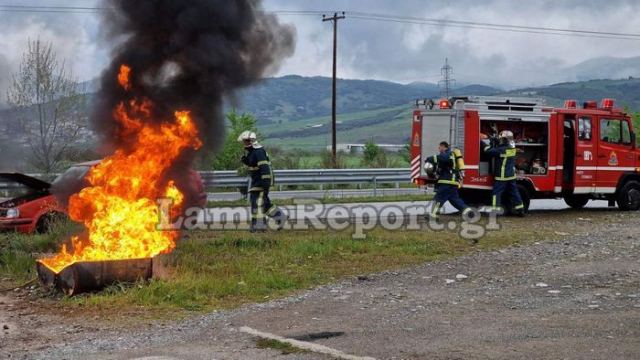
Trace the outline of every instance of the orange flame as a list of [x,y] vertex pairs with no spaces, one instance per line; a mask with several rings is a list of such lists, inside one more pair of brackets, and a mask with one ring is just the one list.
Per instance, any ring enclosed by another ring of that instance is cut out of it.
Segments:
[[120,67],[119,73],[117,77],[119,83],[124,89],[128,91],[131,87],[129,80],[131,69],[128,65],[122,64]]
[[[172,251],[179,233],[175,231],[160,231],[156,229],[160,216],[156,200],[161,197],[173,197],[175,207],[180,207],[184,197],[172,180],[166,181],[167,171],[183,151],[201,147],[197,129],[188,111],[176,111],[174,121],[159,124],[148,121],[153,105],[148,99],[132,99],[127,103],[121,102],[112,113],[122,127],[121,135],[133,136],[135,142],[130,148],[117,150],[91,169],[86,177],[90,185],[71,197],[69,203],[69,214],[72,219],[84,223],[89,235],[82,241],[78,235],[72,238],[72,251],[64,245],[59,253],[52,257],[41,259],[42,263],[56,272],[77,261],[107,260],[145,258]],[[131,85],[128,81],[130,68],[123,64],[118,80],[125,89],[130,89]]]

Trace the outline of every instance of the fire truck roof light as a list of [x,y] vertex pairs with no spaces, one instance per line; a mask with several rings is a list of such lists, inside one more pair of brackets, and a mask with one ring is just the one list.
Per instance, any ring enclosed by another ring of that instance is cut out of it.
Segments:
[[614,99],[608,98],[606,98],[602,100],[601,108],[606,109],[610,110],[613,109],[614,103]]
[[565,100],[565,102],[564,104],[566,109],[576,109],[577,105],[577,101],[575,100]]
[[448,109],[450,108],[450,104],[448,100],[444,99],[443,99],[439,101],[439,105],[440,109]]
[[586,109],[596,109],[597,107],[597,102],[595,101],[585,101],[583,105],[583,108]]

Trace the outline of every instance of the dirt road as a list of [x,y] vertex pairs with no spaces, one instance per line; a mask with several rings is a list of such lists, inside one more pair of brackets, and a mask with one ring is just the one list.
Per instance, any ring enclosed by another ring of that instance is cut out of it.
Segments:
[[36,317],[28,314],[27,307],[17,305],[14,294],[0,299],[0,322],[10,326],[2,331],[0,357],[21,358],[81,358],[116,359],[145,357],[187,359],[327,359],[331,357],[311,352],[284,355],[278,350],[257,348],[255,337],[238,331],[243,325],[261,331],[322,345],[356,356],[367,356],[379,359],[471,359],[500,358],[635,359],[640,353],[640,217],[637,213],[617,213],[606,223],[584,221],[588,236],[566,236],[562,241],[541,241],[535,244],[489,252],[481,252],[444,262],[435,262],[399,271],[368,275],[315,289],[287,299],[199,317],[179,323],[154,324],[144,329],[127,330],[92,326],[91,321],[61,326],[55,324],[55,317]]

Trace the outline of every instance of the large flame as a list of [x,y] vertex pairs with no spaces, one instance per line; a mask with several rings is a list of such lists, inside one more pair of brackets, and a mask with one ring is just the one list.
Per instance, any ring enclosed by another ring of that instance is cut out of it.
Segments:
[[[173,181],[166,179],[167,172],[182,152],[190,148],[196,149],[201,145],[196,127],[188,111],[176,111],[174,121],[161,123],[148,121],[153,105],[148,99],[133,99],[119,104],[112,114],[122,127],[120,135],[133,138],[133,146],[118,150],[91,169],[86,177],[90,185],[71,197],[69,201],[69,215],[74,220],[84,223],[88,231],[86,238],[77,236],[72,238],[72,249],[63,246],[59,253],[52,257],[41,259],[42,263],[56,272],[77,261],[129,259],[150,257],[173,250],[178,235],[178,231],[161,231],[156,229],[160,216],[156,200],[162,197],[169,197],[174,199],[174,209],[180,207],[184,197]],[[130,90],[132,85],[129,79],[131,68],[122,64],[117,80],[123,89]]]

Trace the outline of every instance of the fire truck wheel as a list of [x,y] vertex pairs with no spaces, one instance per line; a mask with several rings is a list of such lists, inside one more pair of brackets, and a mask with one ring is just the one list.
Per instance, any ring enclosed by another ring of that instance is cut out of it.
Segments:
[[582,195],[568,194],[564,196],[564,200],[567,205],[574,209],[582,209],[588,202],[590,200],[588,196]]
[[635,211],[640,209],[640,182],[636,181],[629,181],[620,188],[618,193],[617,202],[619,208],[624,211]]

